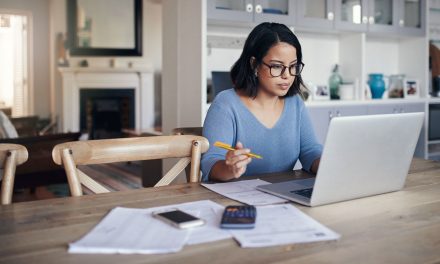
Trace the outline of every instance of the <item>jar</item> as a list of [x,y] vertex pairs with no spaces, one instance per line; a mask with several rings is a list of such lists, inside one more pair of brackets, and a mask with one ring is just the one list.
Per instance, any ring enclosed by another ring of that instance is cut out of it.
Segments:
[[404,96],[404,81],[405,75],[401,74],[393,74],[395,75],[390,75],[389,80],[389,98],[403,98]]
[[383,74],[369,74],[369,79],[368,84],[370,88],[372,97],[374,99],[378,99],[382,98],[383,94],[385,90],[385,83],[383,79]]

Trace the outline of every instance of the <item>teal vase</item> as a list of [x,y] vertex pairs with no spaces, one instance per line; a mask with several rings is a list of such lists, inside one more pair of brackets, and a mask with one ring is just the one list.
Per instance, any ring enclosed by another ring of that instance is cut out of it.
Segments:
[[333,69],[332,72],[331,76],[329,78],[330,97],[332,100],[336,99],[340,99],[339,92],[339,87],[342,82],[342,78],[340,74],[339,75],[338,65],[336,64]]
[[383,74],[369,74],[369,79],[368,84],[370,88],[372,97],[374,99],[378,99],[382,98],[383,94],[385,91],[385,84],[383,78]]

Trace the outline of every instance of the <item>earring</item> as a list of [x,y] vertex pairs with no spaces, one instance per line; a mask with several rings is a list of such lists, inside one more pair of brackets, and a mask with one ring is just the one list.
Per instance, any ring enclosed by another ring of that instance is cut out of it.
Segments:
[[256,69],[254,73],[255,77],[258,77],[258,71]]

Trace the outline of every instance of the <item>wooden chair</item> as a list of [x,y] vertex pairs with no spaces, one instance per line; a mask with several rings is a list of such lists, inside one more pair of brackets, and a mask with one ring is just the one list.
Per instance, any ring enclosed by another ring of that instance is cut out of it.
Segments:
[[16,166],[21,164],[27,161],[28,157],[28,151],[24,146],[16,144],[0,144],[0,169],[4,169],[1,188],[1,204],[3,205],[11,203],[14,184],[14,181]]
[[201,136],[183,135],[178,136],[165,136],[125,138],[69,142],[57,145],[53,149],[52,156],[55,163],[64,166],[68,179],[70,189],[72,196],[81,196],[83,193],[81,187],[82,184],[95,193],[99,193],[110,192],[106,188],[101,185],[76,168],[77,165],[99,164],[117,162],[171,158],[182,158],[176,164],[154,187],[167,185],[172,182],[183,169],[191,162],[191,170],[189,182],[200,182],[200,160],[201,154],[207,151],[209,147],[209,143],[207,139]]
[[[171,133],[173,135],[191,135],[202,136],[203,127],[180,127],[178,128],[174,128]],[[189,181],[190,169],[188,166],[185,170],[187,181]]]

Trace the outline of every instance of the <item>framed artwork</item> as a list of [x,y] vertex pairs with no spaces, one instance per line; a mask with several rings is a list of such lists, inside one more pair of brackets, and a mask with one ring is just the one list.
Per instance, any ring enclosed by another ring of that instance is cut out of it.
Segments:
[[311,88],[314,100],[330,100],[330,94],[329,87],[326,85],[313,85]]
[[419,87],[419,83],[418,80],[414,79],[405,79],[404,84],[404,97],[407,98],[418,98],[420,95]]

